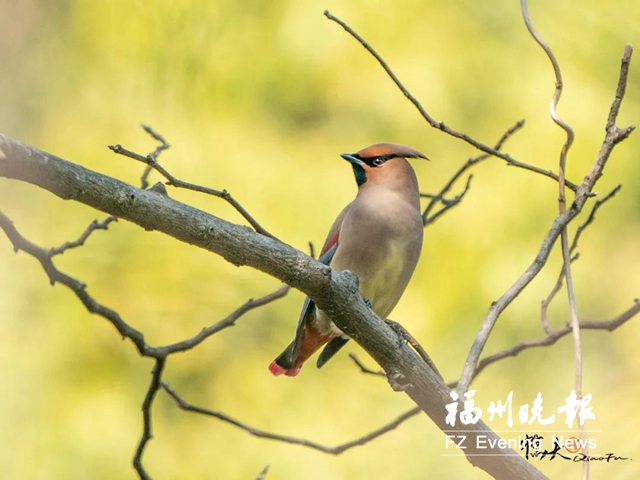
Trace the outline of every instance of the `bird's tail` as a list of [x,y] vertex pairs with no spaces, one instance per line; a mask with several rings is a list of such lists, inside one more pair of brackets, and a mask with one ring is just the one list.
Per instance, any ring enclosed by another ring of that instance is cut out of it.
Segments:
[[329,341],[336,337],[334,333],[324,334],[313,324],[306,324],[301,332],[300,338],[297,338],[270,364],[269,369],[273,375],[277,376],[282,374],[292,377],[298,374],[304,362],[310,358],[313,354]]

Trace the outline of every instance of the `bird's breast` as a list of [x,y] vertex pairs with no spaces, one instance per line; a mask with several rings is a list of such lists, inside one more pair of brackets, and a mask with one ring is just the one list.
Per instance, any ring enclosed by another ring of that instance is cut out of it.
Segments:
[[343,222],[338,242],[338,248],[330,266],[337,270],[350,270],[358,275],[361,295],[372,302],[373,309],[380,317],[385,318],[397,304],[411,277],[419,258],[422,245],[422,224],[420,211],[415,206],[392,195],[378,197],[360,204],[355,201]]

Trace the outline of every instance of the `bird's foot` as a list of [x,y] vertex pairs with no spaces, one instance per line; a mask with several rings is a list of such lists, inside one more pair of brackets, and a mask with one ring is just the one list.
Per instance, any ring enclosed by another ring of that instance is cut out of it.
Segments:
[[443,379],[435,364],[428,354],[415,338],[400,324],[392,320],[386,319],[385,322],[398,336],[399,340],[399,347],[400,347],[407,343],[413,347],[413,348],[424,361],[434,372],[439,377]]
[[365,304],[368,308],[372,309],[372,304],[371,300],[367,299],[369,298],[365,298],[363,299]]
[[400,347],[409,342],[409,340],[405,334],[406,330],[399,323],[389,319],[386,319],[385,322],[396,334],[398,338],[398,346]]

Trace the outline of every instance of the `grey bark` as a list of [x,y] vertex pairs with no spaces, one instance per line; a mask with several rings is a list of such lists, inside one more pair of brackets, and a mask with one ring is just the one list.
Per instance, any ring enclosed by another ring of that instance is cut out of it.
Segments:
[[452,402],[449,388],[408,345],[400,342],[395,332],[368,308],[358,293],[357,278],[349,272],[333,271],[305,254],[285,244],[257,233],[247,227],[231,223],[156,192],[138,188],[23,144],[0,133],[0,176],[36,185],[64,199],[74,200],[138,225],[147,230],[157,230],[182,241],[215,253],[237,266],[250,266],[284,282],[308,295],[322,310],[328,313],[338,327],[364,348],[387,373],[391,386],[398,391],[404,391],[431,419],[439,428],[451,435],[467,435],[467,449],[463,451],[470,463],[498,479],[541,479],[547,477],[514,451],[507,448],[476,448],[476,439],[485,437],[493,442],[500,438],[483,423],[464,425],[458,421],[455,427],[447,426],[445,405]]

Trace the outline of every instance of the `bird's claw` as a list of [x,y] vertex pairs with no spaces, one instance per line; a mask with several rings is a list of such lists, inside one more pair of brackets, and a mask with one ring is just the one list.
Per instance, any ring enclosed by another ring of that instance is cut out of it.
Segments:
[[424,349],[410,333],[400,324],[392,320],[386,319],[385,322],[398,336],[399,341],[398,346],[401,347],[405,344],[410,344],[422,359],[442,381],[443,379],[435,364]]
[[398,338],[398,346],[402,346],[409,342],[405,334],[405,330],[399,323],[389,319],[386,319],[385,322],[396,334]]

